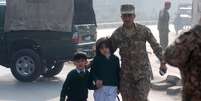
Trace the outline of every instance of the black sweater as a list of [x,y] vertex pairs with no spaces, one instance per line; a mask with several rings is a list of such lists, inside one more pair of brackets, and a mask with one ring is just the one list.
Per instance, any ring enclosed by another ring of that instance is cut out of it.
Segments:
[[103,80],[103,85],[108,86],[118,86],[119,88],[120,74],[120,66],[118,57],[114,56],[116,55],[111,55],[109,59],[108,60],[105,56],[99,55],[95,57],[92,64],[91,72],[93,76],[93,79],[94,81],[99,80]]
[[86,100],[88,97],[88,89],[95,89],[92,87],[94,87],[92,82],[91,80],[93,79],[90,79],[90,75],[89,71],[86,70],[84,74],[85,75],[80,75],[82,74],[78,73],[76,69],[75,69],[71,71],[68,75],[63,85],[63,86],[60,97],[60,101],[65,101],[66,96],[68,97],[67,101],[86,101]]

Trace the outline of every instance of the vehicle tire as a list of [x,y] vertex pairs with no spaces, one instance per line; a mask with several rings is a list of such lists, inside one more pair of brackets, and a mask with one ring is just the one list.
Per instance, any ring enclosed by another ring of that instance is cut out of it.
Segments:
[[11,65],[11,71],[15,78],[20,81],[25,82],[31,82],[39,78],[41,74],[41,61],[40,57],[37,53],[30,49],[23,49],[18,51],[12,56]]
[[57,63],[53,65],[52,65],[49,67],[48,68],[45,74],[42,75],[45,77],[52,77],[60,73],[62,70],[64,66],[64,63]]

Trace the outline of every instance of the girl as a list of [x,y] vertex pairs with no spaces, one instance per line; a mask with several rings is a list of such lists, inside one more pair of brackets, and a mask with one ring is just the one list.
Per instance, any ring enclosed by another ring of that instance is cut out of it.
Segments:
[[118,94],[119,82],[120,78],[119,76],[120,70],[120,66],[118,57],[115,56],[112,52],[112,48],[108,38],[102,38],[98,40],[96,46],[96,55],[93,61],[92,65],[91,72],[97,88],[94,93],[94,97],[95,101],[116,101],[116,98]]

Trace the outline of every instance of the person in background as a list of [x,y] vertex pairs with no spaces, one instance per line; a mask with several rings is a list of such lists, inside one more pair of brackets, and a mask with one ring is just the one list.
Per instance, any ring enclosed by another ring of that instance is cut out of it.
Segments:
[[95,101],[116,101],[117,95],[118,97],[118,93],[120,78],[120,66],[118,57],[114,55],[111,51],[111,45],[108,39],[109,38],[102,38],[97,41],[96,50],[96,55],[93,61],[92,68],[91,67],[91,72],[93,76],[95,83],[96,81],[96,87],[99,89],[96,89],[94,93],[94,97]]
[[150,89],[150,85],[151,67],[148,56],[146,48],[146,42],[149,42],[154,52],[161,62],[161,65],[160,70],[166,71],[166,67],[163,60],[162,53],[162,49],[150,30],[150,29],[143,25],[134,22],[135,16],[136,18],[135,11],[135,7],[130,4],[126,4],[121,6],[121,16],[123,23],[123,25],[116,29],[110,38],[110,42],[112,43],[112,52],[116,51],[117,48],[119,48],[119,53],[121,57],[121,62],[120,83],[120,92],[124,101],[148,101],[148,96]]
[[171,6],[171,2],[169,1],[165,1],[164,8],[160,11],[159,15],[158,24],[159,35],[160,39],[160,43],[163,49],[163,50],[167,47],[168,43],[169,28],[169,20],[170,18],[168,10],[169,10]]
[[182,101],[201,101],[201,25],[197,25],[189,31],[184,33],[178,37],[174,43],[172,45],[168,46],[164,54],[166,62],[171,65],[178,67],[181,73],[181,75],[183,83],[183,94]]
[[73,25],[88,24],[96,24],[94,25],[98,24],[96,22],[96,18],[95,13],[93,7],[93,0],[74,0],[74,14],[73,21]]
[[[89,71],[86,69],[85,68],[87,64],[87,57],[84,53],[80,52],[79,52],[77,53],[76,53],[73,59],[73,61],[76,67],[76,69],[73,69],[68,75],[63,85],[60,96],[60,101],[87,101],[88,95],[88,88],[91,89],[95,89],[95,86],[93,86],[92,79],[91,79]],[[67,96],[67,100],[66,98]]]

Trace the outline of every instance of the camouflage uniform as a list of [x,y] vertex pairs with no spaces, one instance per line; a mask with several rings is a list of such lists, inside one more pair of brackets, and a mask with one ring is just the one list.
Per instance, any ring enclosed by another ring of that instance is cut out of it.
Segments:
[[201,101],[201,59],[201,26],[196,26],[194,28],[178,37],[175,42],[166,49],[165,55],[165,59],[169,64],[177,67],[180,69],[183,82],[183,101]]
[[164,9],[160,11],[158,23],[158,27],[160,40],[160,43],[163,49],[165,49],[167,47],[168,43],[169,28],[169,12],[166,10]]
[[115,50],[120,47],[120,53],[122,65],[121,66],[121,72],[120,89],[123,99],[123,101],[147,101],[148,94],[150,89],[150,63],[148,57],[148,55],[146,49],[146,42],[148,41],[153,49],[155,54],[156,54],[159,59],[162,60],[162,49],[158,43],[157,42],[150,30],[146,27],[142,25],[138,24],[134,24],[133,28],[128,30],[124,27],[123,26],[118,28],[112,35],[110,39],[112,43],[114,50]]

